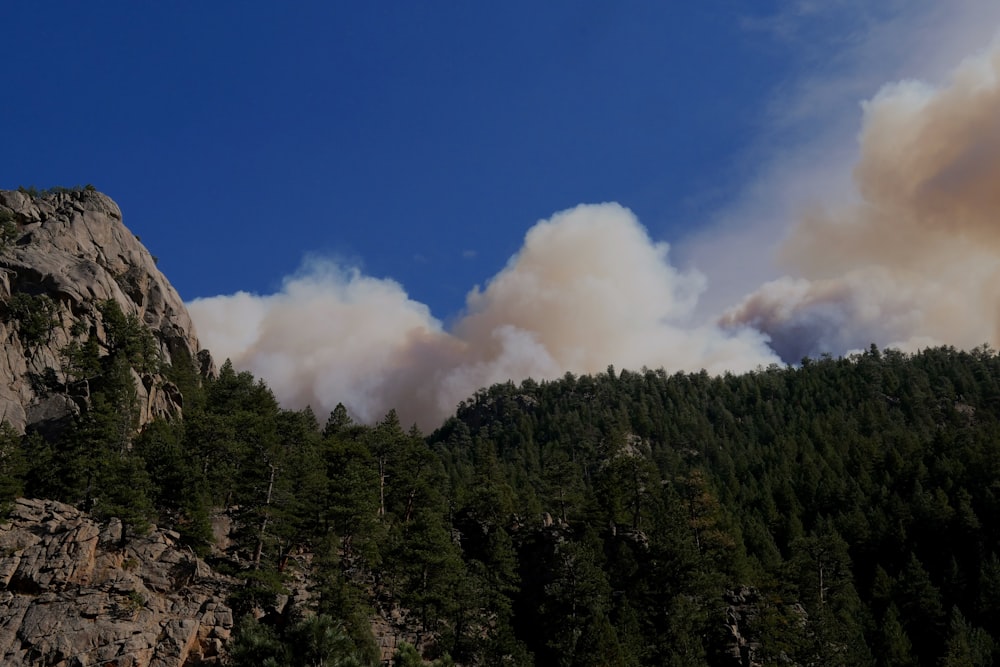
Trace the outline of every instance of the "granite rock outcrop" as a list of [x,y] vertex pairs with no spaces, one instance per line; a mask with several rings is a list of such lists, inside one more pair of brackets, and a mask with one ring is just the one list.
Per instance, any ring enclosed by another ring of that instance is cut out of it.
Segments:
[[51,500],[17,499],[7,523],[0,525],[0,609],[0,664],[13,666],[42,664],[57,667],[112,665],[119,667],[181,667],[221,664],[234,626],[233,612],[226,602],[230,590],[239,581],[217,573],[188,549],[180,546],[176,532],[153,529],[147,534],[122,540],[122,523],[115,518],[103,523],[68,505]]
[[[64,352],[68,344],[84,335],[94,335],[105,354],[109,343],[100,304],[113,300],[125,315],[137,317],[152,333],[163,363],[192,363],[203,373],[212,373],[211,358],[199,346],[194,326],[180,296],[156,266],[156,259],[123,224],[121,210],[108,196],[88,188],[39,194],[22,191],[0,191],[0,218],[9,225],[10,238],[0,252],[0,302],[4,305],[0,322],[0,417],[22,432],[34,426],[42,430],[48,425],[57,425],[84,409],[87,395],[64,390],[69,385]],[[177,416],[182,410],[182,394],[160,373],[137,370],[133,372],[138,398],[140,423],[147,423],[157,416]],[[27,327],[10,305],[17,294],[25,304],[42,304],[47,309],[34,327]]]

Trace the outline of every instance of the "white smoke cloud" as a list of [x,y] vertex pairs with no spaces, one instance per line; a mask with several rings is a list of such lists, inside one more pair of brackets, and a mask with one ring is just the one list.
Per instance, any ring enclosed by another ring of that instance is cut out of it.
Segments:
[[983,343],[1000,344],[1000,187],[1000,46],[996,42],[987,52],[965,59],[940,87],[911,80],[888,85],[864,105],[864,120],[860,140],[860,156],[854,170],[855,200],[837,207],[816,207],[802,216],[780,249],[779,260],[795,277],[768,282],[721,318],[724,325],[752,326],[770,335],[774,349],[787,361],[825,352],[837,354],[875,342],[911,350],[934,342],[969,348]]
[[509,380],[558,378],[567,372],[586,373],[601,371],[611,364],[621,368],[663,367],[675,370],[743,371],[776,361],[760,334],[744,327],[725,332],[716,326],[692,324],[691,314],[705,282],[699,273],[678,271],[668,263],[666,244],[654,243],[633,214],[617,204],[581,205],[536,224],[525,236],[523,247],[483,289],[474,288],[467,297],[467,313],[447,332],[427,307],[410,299],[398,282],[370,277],[327,260],[312,259],[275,294],[261,296],[244,293],[195,300],[188,305],[203,342],[218,359],[230,358],[236,366],[264,378],[285,406],[300,407],[309,404],[321,415],[342,401],[360,420],[373,421],[395,406],[403,419],[431,429],[478,388]]
[[791,0],[774,4],[776,14],[746,20],[749,38],[770,38],[767,48],[781,48],[795,73],[775,85],[763,110],[746,109],[755,124],[754,133],[738,157],[741,164],[752,165],[743,182],[733,189],[730,202],[707,216],[693,233],[672,243],[676,262],[682,267],[699,267],[708,277],[708,288],[699,301],[699,314],[707,318],[729,309],[753,287],[785,276],[816,278],[812,273],[775,260],[775,251],[794,225],[824,202],[843,207],[844,203],[860,199],[852,174],[861,157],[858,139],[864,117],[858,110],[863,100],[872,100],[887,83],[920,81],[933,90],[947,86],[954,68],[974,50],[988,45],[1000,26],[1000,4],[992,0],[913,0],[873,3],[862,0],[804,3]]

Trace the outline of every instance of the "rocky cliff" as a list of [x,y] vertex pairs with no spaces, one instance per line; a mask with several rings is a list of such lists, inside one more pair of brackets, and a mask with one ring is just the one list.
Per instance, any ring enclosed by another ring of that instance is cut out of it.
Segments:
[[[72,378],[67,377],[65,351],[68,344],[85,336],[93,336],[104,354],[109,346],[107,327],[99,305],[112,299],[125,315],[137,316],[152,332],[163,363],[196,362],[203,372],[210,372],[211,359],[200,350],[194,327],[179,295],[156,267],[156,260],[123,223],[120,209],[109,197],[90,189],[37,195],[22,191],[0,191],[0,223],[5,224],[7,233],[0,256],[0,301],[4,306],[0,326],[0,416],[20,431],[32,426],[56,425],[75,414],[86,401],[86,396],[66,390]],[[161,373],[133,370],[142,424],[156,416],[179,414],[183,398]]]
[[115,518],[102,524],[72,507],[55,501],[18,499],[8,521],[0,526],[0,654],[0,664],[61,666],[110,665],[117,667],[174,667],[219,664],[234,626],[233,612],[225,603],[235,580],[216,573],[187,549],[177,546],[178,534],[156,529],[121,546],[122,523]]

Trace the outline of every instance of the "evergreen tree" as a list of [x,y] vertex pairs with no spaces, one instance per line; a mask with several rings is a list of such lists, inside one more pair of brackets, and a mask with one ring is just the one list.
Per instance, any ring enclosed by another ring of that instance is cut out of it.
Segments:
[[0,423],[0,505],[5,504],[23,493],[28,464],[22,448],[21,437],[17,432],[6,420]]

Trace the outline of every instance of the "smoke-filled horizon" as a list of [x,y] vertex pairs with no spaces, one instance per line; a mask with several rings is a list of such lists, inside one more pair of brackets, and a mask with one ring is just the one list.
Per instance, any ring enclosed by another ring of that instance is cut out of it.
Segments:
[[404,421],[432,429],[477,389],[499,382],[557,378],[567,373],[593,373],[613,365],[621,368],[662,367],[674,370],[745,371],[777,360],[758,331],[737,327],[726,331],[715,325],[696,325],[690,316],[705,279],[698,273],[680,273],[668,261],[668,245],[653,242],[635,216],[621,205],[611,203],[579,206],[537,223],[526,234],[522,248],[483,289],[473,287],[466,299],[466,313],[447,331],[426,306],[410,299],[401,285],[391,280],[374,278],[329,259],[312,258],[273,295],[260,296],[244,293],[196,300],[188,304],[204,345],[215,355],[264,378],[282,403],[291,407],[310,405],[321,415],[342,402],[356,418],[370,423],[395,407]]
[[484,287],[469,291],[463,316],[447,328],[394,281],[372,277],[330,259],[312,258],[273,295],[238,294],[196,300],[189,305],[203,343],[215,354],[264,378],[282,403],[290,407],[312,406],[321,415],[342,401],[359,420],[374,421],[394,406],[405,421],[432,428],[477,389],[498,382],[558,378],[567,372],[592,374],[608,367],[741,372],[779,361],[795,363],[805,356],[840,355],[873,343],[909,350],[944,343],[966,348],[985,343],[1000,346],[1000,187],[1000,47],[963,61],[942,86],[906,81],[887,85],[865,104],[850,197],[837,202],[819,201],[785,225],[786,234],[771,247],[780,277],[759,286],[747,282],[745,298],[705,321],[694,316],[711,271],[679,270],[671,261],[666,244],[655,241],[629,209],[614,203],[577,206],[534,224],[520,249]]
[[941,343],[966,348],[1000,340],[1000,86],[1000,42],[985,52],[962,61],[945,84],[937,88],[914,80],[888,85],[863,106],[863,125],[859,140],[859,157],[853,169],[855,192],[851,202],[815,204],[797,220],[776,254],[777,263],[786,275],[761,286],[721,317],[722,326],[749,326],[768,335],[771,348],[787,362],[824,353],[837,355],[873,343],[909,351]]

